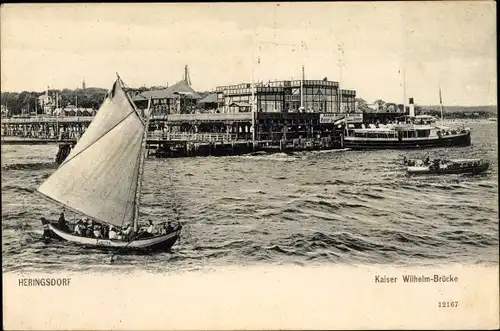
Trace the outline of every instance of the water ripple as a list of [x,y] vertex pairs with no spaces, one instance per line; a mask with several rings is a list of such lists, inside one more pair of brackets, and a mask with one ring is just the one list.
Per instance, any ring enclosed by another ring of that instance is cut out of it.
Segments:
[[[167,160],[150,159],[146,162],[141,215],[156,222],[173,217],[172,206],[179,208],[185,227],[180,243],[169,253],[134,255],[121,255],[112,260],[109,253],[60,243],[42,241],[39,217],[56,216],[60,210],[31,193],[57,168],[52,163],[58,146],[2,146],[2,186],[3,268],[10,271],[67,270],[89,272],[96,270],[131,272],[137,269],[165,272],[182,268],[189,270],[216,264],[244,264],[258,262],[306,265],[310,263],[373,263],[439,265],[445,262],[498,264],[498,168],[497,155],[496,128],[494,123],[473,123],[473,146],[461,148],[443,148],[421,151],[344,151],[224,157],[186,158]],[[407,177],[400,163],[403,157],[425,157],[428,153],[432,157],[458,158],[463,157],[482,157],[490,160],[490,169],[483,176],[437,176]],[[175,190],[170,185],[169,172],[171,172]]]

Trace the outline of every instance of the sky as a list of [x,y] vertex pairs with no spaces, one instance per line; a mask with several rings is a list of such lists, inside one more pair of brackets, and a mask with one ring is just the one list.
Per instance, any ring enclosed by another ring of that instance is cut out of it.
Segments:
[[496,9],[493,1],[444,2],[263,3],[101,4],[10,4],[1,6],[1,91],[42,91],[48,88],[77,88],[85,78],[87,87],[110,88],[118,72],[127,85],[135,87],[173,84],[182,79],[184,66],[188,65],[193,88],[200,91],[213,89],[217,86],[256,81],[299,79],[304,64],[305,79],[327,79],[340,82],[343,88],[357,90],[357,96],[371,102],[377,99],[403,103],[404,95],[415,98],[415,104],[439,105],[439,86],[446,105],[497,105],[496,52]]

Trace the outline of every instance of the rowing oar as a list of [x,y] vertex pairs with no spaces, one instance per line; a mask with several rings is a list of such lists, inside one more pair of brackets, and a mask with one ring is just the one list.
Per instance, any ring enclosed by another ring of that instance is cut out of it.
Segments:
[[[128,247],[129,244],[138,237],[138,234],[136,234],[125,246],[121,247],[122,250]],[[111,264],[114,260],[113,259],[116,254],[114,253],[113,252],[111,256],[110,262]]]

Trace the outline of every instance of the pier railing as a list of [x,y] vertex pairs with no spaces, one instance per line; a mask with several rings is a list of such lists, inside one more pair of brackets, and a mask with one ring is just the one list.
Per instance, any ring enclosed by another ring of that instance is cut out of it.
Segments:
[[[236,122],[240,121],[242,122],[251,121],[252,117],[252,113],[214,113],[186,114],[171,114],[167,115],[158,113],[152,115],[152,120],[165,120],[171,122],[216,122],[231,121]],[[38,116],[36,117],[18,117],[2,118],[0,122],[7,124],[28,124],[51,123],[76,123],[80,122],[85,123],[89,123],[93,120],[94,116]]]
[[5,118],[1,119],[2,124],[28,124],[49,123],[55,123],[82,122],[89,123],[93,120],[94,116],[59,116],[61,117],[53,116],[37,116],[39,117],[14,118],[16,117],[9,118]]
[[236,134],[220,133],[180,133],[158,132],[148,132],[148,140],[157,140],[166,141],[164,140],[173,141],[181,141],[204,142],[211,142],[230,141],[234,141],[238,140],[238,136]]
[[252,113],[200,113],[196,114],[171,114],[167,115],[163,114],[153,114],[151,118],[153,120],[166,120],[170,122],[204,122],[211,121],[209,122],[228,121],[251,121],[252,117]]

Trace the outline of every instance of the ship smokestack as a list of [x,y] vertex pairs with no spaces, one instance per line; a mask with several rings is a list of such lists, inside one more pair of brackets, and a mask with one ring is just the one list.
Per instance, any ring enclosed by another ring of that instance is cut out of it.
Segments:
[[409,116],[411,117],[415,117],[415,113],[414,100],[413,98],[409,98]]

